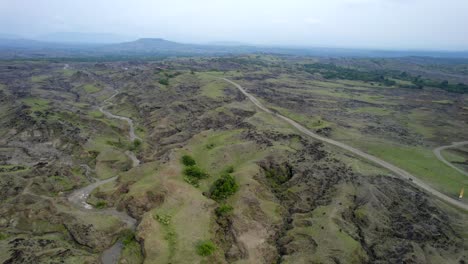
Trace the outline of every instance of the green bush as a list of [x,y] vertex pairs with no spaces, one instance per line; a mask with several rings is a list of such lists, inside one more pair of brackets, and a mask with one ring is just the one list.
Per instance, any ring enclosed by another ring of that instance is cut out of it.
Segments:
[[131,144],[129,148],[130,151],[135,151],[140,149],[142,145],[142,144],[141,140],[137,139],[135,139]]
[[195,178],[184,176],[184,181],[194,186],[195,187],[199,187],[199,180]]
[[135,234],[132,230],[126,229],[126,231],[125,229],[121,235],[121,239],[122,243],[124,246],[128,245],[134,241],[136,241]]
[[203,179],[209,177],[209,175],[203,170],[199,167],[195,165],[193,166],[189,166],[184,169],[184,173],[186,176],[198,179]]
[[208,256],[213,254],[216,249],[216,248],[215,244],[211,241],[209,240],[205,240],[207,241],[200,241],[196,246],[196,251],[198,255],[203,256]]
[[237,191],[239,187],[234,178],[234,177],[227,173],[226,173],[221,176],[221,178],[215,181],[211,189],[211,198],[218,201],[221,200],[225,199],[233,194]]
[[215,209],[215,214],[219,217],[224,216],[228,214],[232,211],[233,211],[233,207],[229,205],[223,204]]
[[99,209],[101,209],[105,207],[106,207],[107,204],[106,201],[99,201],[97,202],[95,207]]
[[159,82],[160,84],[165,85],[167,85],[165,86],[169,85],[169,80],[164,78],[165,79],[160,79]]
[[187,155],[183,155],[181,160],[182,160],[183,165],[188,166],[192,166],[196,165],[196,161],[191,156]]
[[3,240],[7,239],[8,237],[8,235],[3,233],[0,233],[0,241]]
[[230,166],[226,167],[224,171],[226,173],[233,173],[234,172],[234,168],[231,164]]

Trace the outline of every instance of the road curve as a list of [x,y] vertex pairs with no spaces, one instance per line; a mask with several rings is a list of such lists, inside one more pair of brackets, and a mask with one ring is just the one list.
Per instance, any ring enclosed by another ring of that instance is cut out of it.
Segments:
[[127,117],[116,115],[113,114],[106,110],[104,109],[112,105],[114,104],[108,101],[110,101],[111,100],[120,93],[117,89],[114,94],[105,100],[103,101],[103,105],[99,107],[99,111],[109,118],[111,118],[123,120],[127,122],[129,126],[129,137],[132,142],[136,139],[142,140],[137,136],[136,135],[134,129],[133,120]]
[[468,204],[465,204],[442,193],[434,189],[427,184],[421,181],[416,177],[406,171],[375,156],[366,153],[360,150],[338,141],[318,135],[293,120],[289,118],[274,112],[262,105],[260,101],[250,94],[240,85],[226,78],[220,78],[223,80],[233,85],[253,103],[259,108],[264,111],[271,114],[295,127],[299,131],[305,135],[338,147],[344,149],[383,167],[391,171],[404,179],[408,180],[408,179],[421,188],[445,202],[468,212]]
[[437,158],[443,162],[447,165],[451,167],[456,170],[462,174],[466,176],[468,176],[468,172],[457,167],[450,162],[448,161],[442,156],[441,151],[449,148],[462,147],[460,146],[467,145],[468,143],[468,141],[464,141],[462,142],[454,142],[450,145],[442,146],[439,147],[434,149],[433,152]]
[[[104,180],[94,179],[95,182],[82,188],[73,191],[68,197],[69,202],[81,210],[86,210],[95,213],[114,216],[118,218],[128,226],[132,230],[136,228],[136,220],[130,216],[125,212],[118,211],[114,208],[109,208],[101,210],[95,210],[92,205],[87,203],[87,199],[94,189],[102,185],[113,181],[117,179],[117,175],[113,177]],[[120,92],[116,91],[112,96],[103,101],[103,105],[98,108],[105,116],[126,121],[129,126],[129,137],[131,141],[137,139],[142,140],[137,136],[135,135],[133,121],[129,118],[112,114],[104,109],[113,104],[109,102]],[[101,262],[104,264],[115,264],[118,262],[123,246],[121,242],[117,241],[114,245],[104,251],[101,256]],[[125,153],[132,161],[132,167],[138,166],[140,162],[134,153],[130,151],[126,151]],[[86,170],[86,176],[88,177],[90,169],[88,165],[82,165]]]

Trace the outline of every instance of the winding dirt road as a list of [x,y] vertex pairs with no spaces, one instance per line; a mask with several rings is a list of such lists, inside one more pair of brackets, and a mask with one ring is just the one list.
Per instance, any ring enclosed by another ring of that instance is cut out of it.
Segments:
[[381,166],[381,167],[385,168],[406,180],[412,180],[410,181],[422,189],[449,204],[464,210],[468,212],[468,204],[465,204],[434,189],[408,172],[375,156],[366,153],[360,150],[338,141],[318,135],[293,120],[289,118],[274,112],[262,105],[260,101],[250,94],[240,85],[226,78],[220,78],[223,80],[233,85],[253,103],[259,108],[265,112],[269,113],[288,123],[305,135],[310,137],[341,148]]
[[134,141],[136,139],[142,140],[135,134],[133,120],[127,117],[112,114],[106,110],[104,109],[114,104],[109,101],[111,100],[120,93],[117,89],[114,94],[105,100],[103,101],[103,105],[99,107],[99,111],[103,113],[106,117],[123,120],[127,122],[129,126],[129,135],[130,141]]
[[433,152],[437,158],[443,162],[447,165],[451,167],[456,170],[462,174],[466,176],[468,176],[468,172],[465,171],[452,164],[452,163],[448,161],[442,156],[441,151],[449,148],[462,147],[460,146],[467,145],[468,143],[468,141],[464,141],[462,142],[454,142],[450,145],[442,146],[434,149]]
[[[68,201],[79,209],[87,211],[91,213],[95,213],[113,216],[118,218],[127,225],[127,227],[133,230],[136,228],[136,220],[130,216],[125,212],[118,211],[114,208],[110,208],[99,210],[94,209],[92,205],[87,203],[87,199],[94,189],[102,185],[116,180],[118,176],[116,176],[104,180],[94,179],[95,182],[85,187],[76,190],[68,196]],[[142,140],[139,137],[135,135],[133,122],[130,118],[121,116],[115,115],[105,110],[105,108],[114,104],[109,101],[119,94],[118,90],[111,96],[103,101],[103,105],[98,108],[107,117],[126,121],[129,126],[129,137],[132,142],[136,139]],[[118,262],[123,246],[121,242],[117,241],[113,246],[103,252],[101,256],[101,260],[103,264],[115,264]],[[130,151],[126,151],[125,153],[132,161],[132,166],[134,167],[138,166],[140,162],[134,153]],[[90,169],[88,165],[83,165],[86,169],[86,175],[88,176]]]

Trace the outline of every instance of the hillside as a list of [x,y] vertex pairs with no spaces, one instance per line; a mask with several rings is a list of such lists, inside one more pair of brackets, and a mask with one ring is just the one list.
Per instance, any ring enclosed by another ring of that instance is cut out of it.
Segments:
[[[450,205],[421,188],[418,184],[351,152],[306,135],[279,116],[287,117],[320,136],[342,142],[404,169],[439,193],[456,200],[461,187],[468,184],[466,176],[443,162],[431,150],[465,139],[468,94],[450,89],[466,64],[420,61],[386,59],[335,59],[290,56],[247,55],[226,57],[173,58],[162,61],[87,62],[21,61],[0,62],[0,263],[307,263],[311,260],[321,263],[462,263],[467,262],[468,234],[465,225],[468,214],[454,204]],[[145,39],[111,46],[132,52],[150,46],[173,51],[187,48],[185,44],[176,44],[159,39]],[[462,170],[468,166],[468,150],[462,145],[440,152],[448,161]],[[392,70],[395,62],[409,69],[405,76]],[[373,79],[378,65],[383,78]],[[438,87],[442,80],[448,80],[448,86]],[[249,94],[242,93],[235,84],[241,85]],[[416,73],[423,74],[418,78],[409,78]],[[264,109],[254,105],[256,99]],[[468,205],[465,197],[459,203]]]

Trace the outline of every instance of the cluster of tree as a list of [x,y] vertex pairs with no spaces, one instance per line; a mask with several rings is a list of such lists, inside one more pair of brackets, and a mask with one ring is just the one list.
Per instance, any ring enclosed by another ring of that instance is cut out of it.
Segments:
[[355,69],[336,66],[337,65],[331,64],[316,63],[314,64],[305,64],[304,69],[306,72],[313,73],[319,72],[324,78],[329,79],[335,79],[358,80],[368,82],[372,82],[381,83],[387,86],[391,86],[396,85],[396,82],[387,78],[382,72],[378,71],[363,71]]
[[468,93],[468,85],[463,83],[459,83],[455,84],[453,83],[449,83],[447,80],[439,81],[427,79],[424,79],[420,76],[413,77],[405,72],[402,72],[400,76],[401,76],[401,78],[412,82],[416,87],[420,89],[424,87],[434,87],[439,88],[445,90],[449,92],[460,93]]
[[449,92],[460,93],[468,93],[468,85],[463,83],[451,83],[446,80],[441,81],[424,78],[420,76],[413,76],[405,72],[401,72],[377,70],[366,71],[338,66],[333,64],[316,63],[312,64],[307,64],[303,65],[305,71],[311,73],[320,73],[325,79],[336,79],[357,80],[367,82],[373,82],[382,84],[386,86],[393,86],[397,85],[396,79],[410,82],[412,84],[398,84],[398,86],[404,88],[421,89],[424,87],[431,87],[443,89]]

